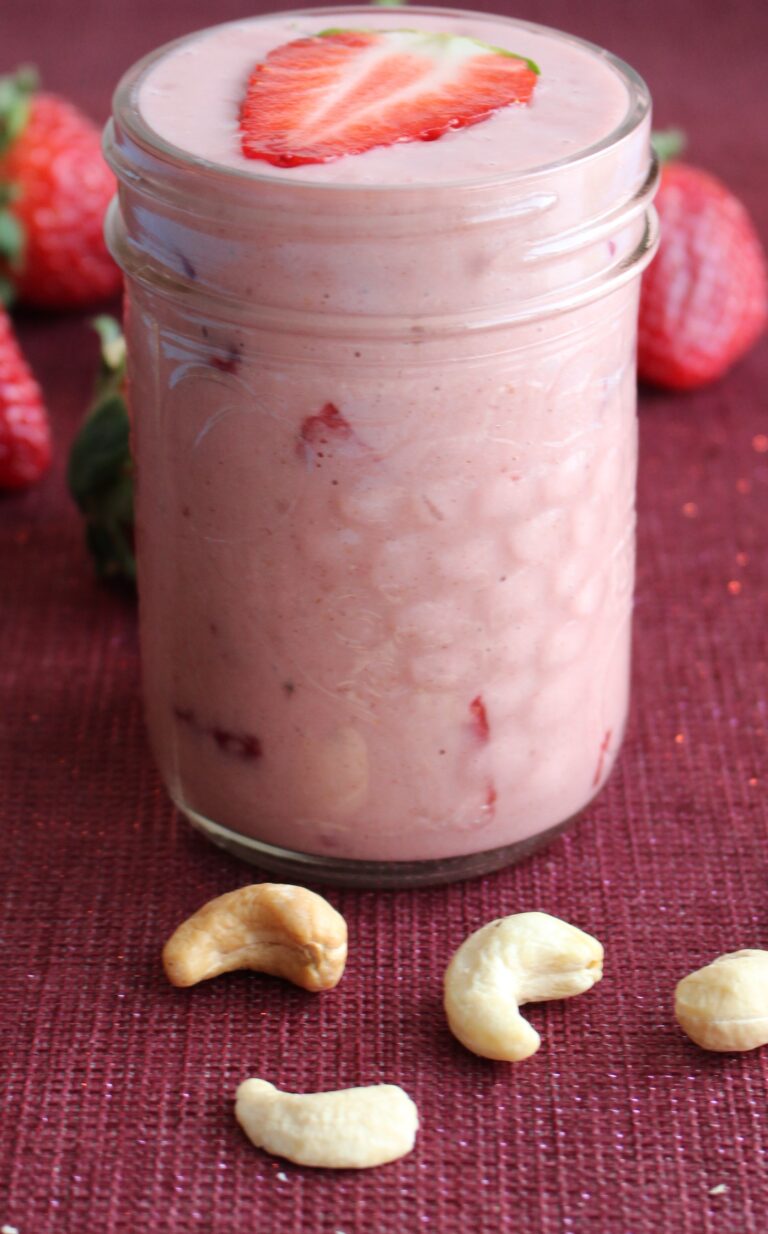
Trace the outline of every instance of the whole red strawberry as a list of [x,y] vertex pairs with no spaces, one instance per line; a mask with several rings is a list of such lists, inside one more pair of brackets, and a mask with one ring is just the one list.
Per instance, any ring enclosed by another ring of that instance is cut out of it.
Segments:
[[24,69],[13,77],[0,78],[0,274],[20,300],[28,304],[48,308],[86,308],[115,294],[121,286],[121,273],[107,251],[103,236],[104,214],[115,189],[114,178],[102,155],[98,128],[65,99],[35,91],[35,76]]
[[642,278],[638,347],[638,376],[655,385],[681,390],[697,388],[719,378],[750,348],[765,327],[767,314],[766,261],[762,246],[745,207],[717,178],[679,161],[664,165],[656,204],[661,224],[660,250]]
[[10,318],[0,305],[0,489],[22,489],[33,483],[48,469],[51,456],[51,448],[48,417],[42,400],[42,394],[22,355],[12,329]]

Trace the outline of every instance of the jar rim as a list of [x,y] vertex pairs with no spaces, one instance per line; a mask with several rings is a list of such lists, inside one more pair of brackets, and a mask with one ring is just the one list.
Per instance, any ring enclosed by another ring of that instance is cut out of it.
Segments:
[[[212,29],[244,24],[242,18],[186,34],[159,47],[142,58],[124,73],[113,94],[113,114],[129,136],[137,145],[169,165],[191,168],[197,173],[242,186],[248,184],[286,187],[305,192],[347,195],[359,193],[383,192],[407,195],[430,187],[430,181],[384,182],[320,181],[274,175],[219,163],[192,153],[160,136],[144,119],[138,107],[138,90],[148,70],[175,49]],[[453,17],[504,24],[543,35],[555,35],[566,42],[599,57],[619,74],[627,90],[627,108],[620,122],[601,139],[561,159],[494,176],[442,181],[436,187],[443,193],[523,184],[529,180],[589,161],[630,136],[647,118],[651,105],[650,92],[642,77],[621,58],[589,41],[554,28],[501,15],[456,8],[409,4],[408,13]],[[255,24],[271,20],[346,14],[371,13],[370,5],[341,5],[270,13],[247,19]]]

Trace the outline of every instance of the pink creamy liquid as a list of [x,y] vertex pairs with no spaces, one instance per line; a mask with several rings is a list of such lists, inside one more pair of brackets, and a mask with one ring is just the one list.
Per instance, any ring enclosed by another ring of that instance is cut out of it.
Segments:
[[[159,62],[142,82],[139,105],[146,122],[165,140],[202,158],[250,173],[277,175],[291,182],[298,178],[320,183],[380,184],[439,183],[478,179],[556,162],[598,142],[619,125],[627,109],[628,90],[612,65],[577,42],[566,42],[554,33],[480,15],[403,10],[394,14],[375,8],[337,23],[325,11],[228,24],[190,38]],[[542,71],[530,105],[504,108],[479,125],[447,134],[434,143],[401,143],[326,164],[283,170],[255,162],[241,154],[237,118],[252,68],[275,47],[295,39],[312,35],[335,25],[366,29],[406,28],[448,33],[474,38],[534,60]]]
[[[192,815],[282,849],[341,858],[402,861],[449,857],[500,848],[547,830],[577,813],[604,783],[618,750],[627,711],[636,465],[634,345],[637,278],[583,304],[474,332],[455,324],[493,317],[496,305],[522,305],[584,279],[614,250],[630,252],[637,243],[637,221],[581,247],[557,242],[642,181],[648,160],[646,120],[617,153],[563,178],[545,168],[605,140],[628,111],[628,88],[608,59],[556,35],[479,16],[373,10],[342,21],[307,15],[237,23],[192,37],[154,63],[139,82],[138,108],[146,124],[168,144],[251,178],[254,208],[261,209],[265,175],[279,194],[302,180],[306,231],[289,221],[290,195],[246,237],[223,199],[216,224],[171,233],[124,197],[123,212],[147,251],[170,245],[193,298],[175,299],[135,286],[128,319],[136,439],[144,689],[153,746],[175,800]],[[282,171],[244,159],[238,151],[237,109],[250,68],[273,46],[330,25],[398,27],[409,26],[467,34],[535,59],[543,71],[530,108],[507,108],[489,120],[431,143],[402,144],[329,164]],[[491,221],[510,190],[489,187],[483,225],[464,225],[449,186],[544,167],[519,196],[519,217]],[[220,293],[267,307],[256,325],[236,311],[209,311],[193,294],[214,284]],[[325,312],[340,323],[335,334],[314,328]],[[333,184],[347,191],[323,213]],[[415,186],[398,193],[361,186]]]

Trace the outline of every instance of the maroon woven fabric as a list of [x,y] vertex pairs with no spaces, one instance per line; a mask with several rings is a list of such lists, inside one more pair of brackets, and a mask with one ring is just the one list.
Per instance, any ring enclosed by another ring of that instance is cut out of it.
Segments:
[[[178,922],[207,898],[259,876],[208,845],[175,816],[151,764],[141,723],[134,604],[94,582],[63,482],[64,455],[89,390],[97,348],[84,320],[22,318],[23,341],[45,388],[56,424],[57,467],[37,492],[0,501],[0,805],[2,812],[0,1035],[0,1224],[27,1234],[284,1234],[354,1234],[437,1231],[441,1234],[764,1234],[768,1226],[766,1051],[740,1056],[706,1055],[686,1041],[671,1019],[672,990],[680,976],[724,951],[768,943],[766,704],[767,696],[768,350],[765,341],[726,381],[699,396],[643,398],[635,679],[632,723],[619,765],[599,801],[576,827],[522,866],[452,888],[409,893],[329,892],[350,923],[351,951],[347,974],[337,991],[316,997],[269,978],[238,974],[183,992],[169,987],[158,964],[159,947]],[[602,41],[631,61],[650,81],[662,120],[689,128],[693,158],[723,175],[744,196],[766,236],[768,199],[764,154],[768,12],[763,3],[650,0],[632,7],[607,0],[539,0],[516,11]],[[606,979],[587,996],[530,1010],[544,1043],[535,1058],[514,1067],[475,1059],[450,1038],[441,1009],[441,976],[448,957],[467,932],[496,915],[533,908],[550,911],[595,933],[607,945]],[[401,1083],[419,1104],[423,1125],[414,1154],[371,1173],[310,1171],[268,1157],[249,1146],[232,1118],[232,1095],[241,1078],[256,1074],[297,1091],[388,1081]],[[247,9],[223,0],[214,14],[201,0],[83,0],[59,6],[28,0],[3,18],[2,55],[41,62],[51,86],[69,92],[101,119],[118,71],[159,41]]]

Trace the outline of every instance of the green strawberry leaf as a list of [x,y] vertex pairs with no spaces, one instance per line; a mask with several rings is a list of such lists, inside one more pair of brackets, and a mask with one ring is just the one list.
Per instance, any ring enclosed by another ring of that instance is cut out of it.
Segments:
[[84,516],[86,525],[86,542],[100,578],[134,581],[136,575],[133,545],[133,466],[130,451],[130,425],[124,394],[125,366],[125,343],[119,324],[110,317],[99,317],[92,322],[101,339],[101,364],[93,401],[72,447],[68,461],[67,480],[70,493]]
[[0,305],[6,307],[10,307],[15,296],[15,289],[11,280],[0,271]]
[[24,247],[24,230],[20,222],[12,212],[0,205],[0,259],[12,267],[16,267],[21,263]]
[[33,66],[21,66],[15,73],[0,77],[0,154],[4,152],[21,133],[25,127],[28,119],[32,97],[39,85],[38,75]]
[[24,226],[9,207],[19,194],[18,186],[0,180],[0,305],[10,308],[15,298],[15,287],[12,274],[22,267],[26,240]]
[[86,522],[86,543],[93,558],[97,574],[101,578],[107,580],[118,580],[134,584],[136,576],[133,529],[133,483],[130,475],[125,475],[114,483],[101,502],[98,517],[93,517]]
[[121,481],[127,471],[126,464],[129,448],[129,425],[124,400],[116,393],[100,403],[88,416],[74,442],[70,453],[67,478],[70,490],[77,503],[86,514],[92,506],[94,497],[100,501],[108,499],[113,482]]
[[[32,97],[38,86],[38,77],[35,69],[30,66],[23,66],[13,74],[0,76],[0,157],[4,154],[23,131],[28,121]],[[16,186],[0,179],[0,264],[3,268],[0,272],[0,304],[10,306],[16,293],[10,273],[21,266],[25,247],[25,236],[23,226],[8,207],[18,193]]]

